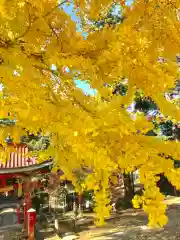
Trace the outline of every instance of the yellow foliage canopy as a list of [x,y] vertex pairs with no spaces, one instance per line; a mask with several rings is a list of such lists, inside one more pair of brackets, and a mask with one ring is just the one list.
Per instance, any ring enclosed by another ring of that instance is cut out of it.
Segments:
[[[124,9],[125,21],[113,28],[107,27],[93,32],[89,31],[86,40],[76,30],[76,25],[64,11],[61,5],[70,3],[69,1],[43,0],[16,0],[12,1],[4,0],[0,2],[0,62],[1,82],[4,87],[0,102],[1,106],[1,117],[7,117],[8,112],[17,119],[16,129],[25,129],[34,133],[38,132],[47,133],[51,136],[52,144],[46,152],[40,153],[40,160],[53,155],[55,169],[58,164],[67,177],[76,184],[77,180],[73,175],[73,171],[83,166],[92,170],[85,179],[86,188],[95,190],[96,208],[98,224],[103,224],[104,218],[108,216],[111,208],[109,204],[109,180],[113,173],[119,169],[131,171],[137,168],[140,170],[140,179],[145,189],[143,197],[134,199],[134,206],[141,204],[149,216],[150,225],[164,225],[167,221],[165,214],[166,207],[162,202],[164,197],[156,186],[156,175],[163,172],[176,187],[180,189],[180,177],[179,170],[175,170],[171,160],[167,160],[165,156],[170,155],[176,158],[180,156],[180,143],[165,142],[143,134],[152,127],[143,117],[133,120],[122,106],[127,106],[131,101],[136,90],[141,89],[146,96],[150,96],[158,105],[162,113],[170,116],[176,120],[180,121],[180,111],[175,105],[166,102],[163,96],[164,92],[174,85],[178,72],[178,67],[175,61],[175,57],[179,52],[179,23],[177,10],[180,6],[180,1],[166,0],[159,1],[153,0],[149,1],[139,0],[134,2],[131,7],[124,6],[124,1],[120,1]],[[76,0],[74,6],[81,18],[93,20],[99,16],[103,17],[114,1],[110,0],[92,1]],[[128,80],[128,95],[124,97],[116,97],[104,88],[104,83],[112,84],[116,81],[120,81],[124,75]],[[74,79],[78,74],[79,79],[88,81],[98,92],[97,98],[86,96],[75,86]],[[156,59],[160,56],[166,59],[165,64],[160,64]],[[11,134],[18,140],[17,131],[13,130]],[[51,64],[56,64],[57,70],[51,70]],[[63,71],[67,65],[70,72]],[[4,137],[4,130],[2,130],[1,142]],[[89,26],[87,21],[86,31]]]

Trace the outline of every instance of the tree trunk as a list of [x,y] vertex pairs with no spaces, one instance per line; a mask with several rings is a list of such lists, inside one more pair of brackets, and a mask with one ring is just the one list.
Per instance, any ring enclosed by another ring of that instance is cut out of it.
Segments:
[[128,200],[132,200],[132,199],[134,195],[134,184],[133,177],[133,173],[127,173],[129,174],[123,173],[124,187],[124,198]]
[[132,199],[134,196],[134,188],[133,173],[125,174],[118,174],[118,183],[114,185],[112,184],[110,185],[111,197],[111,202],[116,210],[130,208],[132,207]]

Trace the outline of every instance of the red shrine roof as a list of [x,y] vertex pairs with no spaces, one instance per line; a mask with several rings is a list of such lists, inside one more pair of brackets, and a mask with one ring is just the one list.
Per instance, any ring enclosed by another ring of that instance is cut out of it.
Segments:
[[28,147],[25,145],[14,146],[15,152],[10,152],[10,159],[5,163],[1,163],[0,161],[0,168],[16,168],[29,166],[37,163],[35,158],[24,157],[23,155],[28,153]]
[[[44,167],[50,165],[51,161],[44,162],[40,164],[37,162],[36,158],[23,156],[28,153],[28,148],[26,144],[16,144],[18,145],[14,145],[14,152],[11,152],[10,155],[10,159],[5,162],[7,163],[2,163],[0,160],[0,173],[3,172],[3,173],[18,172],[24,172],[31,171],[33,170],[42,168],[44,165]],[[10,144],[11,146],[12,148],[12,144]]]

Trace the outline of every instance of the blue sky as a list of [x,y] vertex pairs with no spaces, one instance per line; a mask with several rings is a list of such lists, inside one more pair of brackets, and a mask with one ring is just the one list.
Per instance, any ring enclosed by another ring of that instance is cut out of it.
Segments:
[[[85,81],[77,80],[75,80],[75,83],[78,88],[82,89],[83,93],[88,95],[95,96],[97,91],[96,90],[91,88],[89,84]],[[71,16],[72,20],[76,22],[77,30],[78,32],[82,32],[81,27],[80,19],[77,17],[75,12],[73,12],[73,4],[69,4],[71,5],[64,5],[63,9],[64,9],[65,12]],[[82,35],[86,36],[85,32],[84,34],[83,32]]]
[[[71,16],[72,20],[76,22],[77,30],[78,32],[82,32],[81,30],[81,26],[80,19],[77,17],[75,12],[73,12],[73,4],[69,4],[71,5],[64,5],[63,8],[65,12]],[[85,81],[75,80],[76,86],[81,89],[82,89],[82,90],[85,94],[92,95],[92,96],[96,95],[96,90],[91,88],[89,84]],[[131,5],[133,1],[134,0],[127,0],[126,3],[126,5]],[[117,8],[114,12],[114,14],[117,14],[119,11],[119,7],[117,7]],[[86,33],[82,33],[83,36],[86,36]]]
[[76,86],[81,89],[83,89],[81,90],[85,93],[84,94],[92,95],[90,96],[95,96],[97,91],[96,90],[91,88],[89,84],[85,81],[77,80],[75,80]]
[[73,4],[67,5],[66,4],[62,6],[62,7],[67,14],[71,16],[72,20],[76,22],[77,26],[77,30],[80,31],[81,31],[81,27],[80,20],[77,16],[75,12],[73,12]]
[[[77,30],[80,31],[81,31],[81,28],[80,19],[77,17],[75,12],[73,12],[73,4],[66,5],[66,4],[62,6],[62,7],[66,13],[70,15],[73,21],[75,21],[77,24]],[[134,0],[127,0],[126,3],[126,5],[130,6],[132,4]],[[117,7],[116,11],[113,12],[116,14],[117,14],[119,10],[119,7]]]

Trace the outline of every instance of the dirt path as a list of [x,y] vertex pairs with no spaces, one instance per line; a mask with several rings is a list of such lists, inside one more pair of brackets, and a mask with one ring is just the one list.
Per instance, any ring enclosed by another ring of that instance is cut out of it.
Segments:
[[79,239],[86,240],[131,240],[135,239],[140,240],[180,240],[180,205],[171,205],[168,210],[169,222],[164,228],[160,229],[147,229],[147,216],[141,210],[135,211],[137,210],[128,210],[119,215],[116,219],[110,220],[106,226],[102,228],[91,227],[91,229],[83,231],[79,234]]

